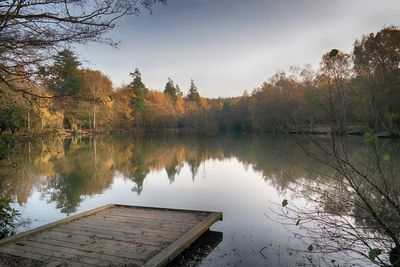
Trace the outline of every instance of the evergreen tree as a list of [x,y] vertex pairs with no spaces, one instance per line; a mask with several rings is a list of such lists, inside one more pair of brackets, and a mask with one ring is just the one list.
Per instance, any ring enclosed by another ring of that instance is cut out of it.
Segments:
[[78,68],[81,64],[74,53],[71,50],[65,49],[54,56],[54,64],[48,70],[46,74],[49,78],[47,78],[47,82],[50,89],[59,95],[76,95],[80,93],[81,86],[80,71]]
[[133,79],[132,83],[130,85],[131,89],[132,88],[136,95],[142,95],[146,96],[148,92],[148,89],[147,89],[142,81],[141,76],[141,74],[138,68],[137,67],[133,73],[130,73],[130,75]]
[[183,97],[181,96],[183,96],[182,90],[181,92],[179,85],[177,83],[175,87],[176,91],[176,95],[179,96]]
[[188,100],[191,101],[198,103],[200,103],[200,95],[199,95],[197,86],[194,84],[194,80],[192,78],[191,81],[191,85],[189,89],[189,92],[187,96]]
[[176,101],[177,97],[177,89],[175,88],[173,80],[170,78],[168,78],[168,80],[165,86],[164,93],[170,97],[173,101],[174,102]]
[[131,87],[135,94],[136,95],[133,101],[134,108],[138,116],[139,121],[146,109],[146,103],[145,101],[148,91],[141,79],[141,74],[138,68],[136,68],[134,72],[129,74],[134,78],[132,82],[129,86]]

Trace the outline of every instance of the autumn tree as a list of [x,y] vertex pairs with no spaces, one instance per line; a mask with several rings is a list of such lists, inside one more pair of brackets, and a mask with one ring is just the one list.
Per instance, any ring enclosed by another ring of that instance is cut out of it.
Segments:
[[321,65],[319,81],[320,91],[327,101],[327,106],[330,113],[330,117],[331,121],[330,125],[332,129],[342,134],[347,124],[346,120],[347,120],[349,113],[348,96],[350,92],[351,65],[350,60],[350,55],[336,49],[332,49],[331,51],[323,55]]
[[157,91],[149,91],[148,96],[146,100],[146,106],[147,108],[145,112],[145,119],[148,130],[165,129],[172,128],[176,127],[176,122],[177,116],[173,101],[170,96],[164,93]]
[[18,74],[18,66],[25,66],[29,79],[34,79],[41,66],[45,66],[55,53],[69,45],[78,43],[83,44],[93,41],[117,45],[110,39],[102,37],[104,33],[114,28],[118,19],[125,15],[138,15],[142,8],[150,8],[157,0],[105,0],[95,1],[89,4],[82,1],[47,0],[17,1],[7,0],[0,3],[0,53],[0,81],[15,93],[37,97],[41,96],[18,87],[13,83],[21,78]]
[[[82,72],[83,94],[86,100],[92,103],[92,111],[93,113],[92,122],[94,132],[96,129],[96,116],[100,108],[107,109],[107,114],[111,104],[112,83],[110,79],[99,71],[86,69],[82,71]],[[107,119],[107,115],[106,118],[102,118],[103,125]]]
[[185,100],[180,94],[179,96],[178,94],[177,99],[175,103],[175,110],[176,110],[178,114],[182,115],[185,111]]
[[[27,80],[32,84],[36,84],[38,79],[43,70],[53,63],[53,56],[56,55],[55,60],[69,59],[68,64],[58,66],[68,72],[77,67],[73,54],[63,49],[74,44],[85,44],[92,41],[118,45],[110,39],[102,37],[104,33],[114,28],[118,19],[125,15],[138,14],[142,8],[150,8],[157,0],[105,0],[93,1],[73,0],[69,1],[63,0],[2,0],[0,4],[0,98],[12,95],[12,98],[24,98],[28,105],[35,105],[35,108],[27,108],[28,120],[28,130],[30,126],[30,113],[32,109],[41,110],[42,126],[44,117],[52,118],[51,114],[47,108],[49,104],[37,103],[44,99],[53,99],[57,94],[68,95],[77,93],[79,87],[76,75],[69,75],[67,79],[61,74],[61,83],[50,83],[54,94],[49,94],[47,90],[31,90],[31,87],[21,86]],[[0,233],[3,237],[4,230],[13,222],[14,211],[10,206],[9,196],[1,188],[0,195]],[[5,110],[6,106],[0,106],[7,123],[6,128],[10,127],[10,115],[13,123],[20,123],[15,118],[16,113]],[[13,133],[20,125],[11,125]],[[20,71],[21,67],[25,68],[23,72]],[[59,120],[61,116],[56,116]]]
[[132,103],[132,99],[134,99],[135,95],[132,89],[128,86],[121,88],[117,88],[112,94],[113,103],[112,104],[112,128],[120,130],[129,130],[132,128],[134,120],[134,111]]
[[176,93],[175,109],[176,111],[178,116],[183,115],[183,114],[185,110],[185,100],[183,96],[183,94],[178,84],[175,85]]
[[[91,123],[91,118],[90,113],[87,107],[87,103],[83,101],[86,97],[83,90],[83,80],[82,71],[79,67],[81,64],[76,55],[71,50],[65,49],[53,57],[53,63],[46,68],[41,68],[40,75],[43,82],[54,95],[61,96],[54,99],[55,108],[64,114],[65,126],[74,130],[76,130],[83,126],[89,126]],[[71,109],[72,104],[76,108]]]
[[385,28],[375,34],[373,33],[364,36],[355,42],[353,55],[354,65],[354,70],[356,74],[356,81],[358,92],[360,114],[375,131],[391,131],[399,136],[400,132],[400,94],[398,87],[400,80],[400,28],[391,26]]

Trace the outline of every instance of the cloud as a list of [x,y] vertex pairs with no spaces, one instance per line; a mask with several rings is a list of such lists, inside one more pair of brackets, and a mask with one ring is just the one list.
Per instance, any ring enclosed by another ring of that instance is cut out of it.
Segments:
[[141,70],[147,87],[163,89],[168,76],[172,78],[186,91],[192,76],[196,81],[202,94],[206,96],[227,96],[240,95],[245,88],[251,89],[260,84],[278,70],[287,69],[292,65],[302,65],[310,63],[317,67],[321,54],[333,48],[350,51],[354,40],[364,34],[377,31],[385,25],[400,25],[400,3],[396,1],[365,1],[361,0],[345,1],[284,1],[194,0],[188,1],[168,0],[167,6],[161,5],[154,7],[153,16],[145,13],[140,16],[126,17],[120,21],[120,26],[112,31],[109,36],[122,42],[121,48],[116,49],[96,44],[78,47],[79,54],[89,61],[88,65],[99,69],[110,76],[115,85],[129,82],[129,71],[138,66]]

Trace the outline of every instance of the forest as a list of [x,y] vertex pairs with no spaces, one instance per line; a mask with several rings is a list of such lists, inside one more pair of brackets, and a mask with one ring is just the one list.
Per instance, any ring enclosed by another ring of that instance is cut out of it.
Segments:
[[3,73],[0,85],[0,132],[4,135],[12,134],[27,136],[52,133],[57,134],[75,134],[91,132],[105,133],[114,132],[144,132],[177,131],[189,132],[204,136],[212,136],[222,132],[248,133],[263,133],[267,132],[282,133],[325,133],[331,129],[339,133],[356,134],[372,133],[384,136],[400,136],[400,28],[393,26],[383,28],[380,32],[367,34],[354,41],[353,51],[347,52],[333,49],[322,56],[319,69],[314,71],[310,66],[290,68],[287,72],[279,71],[252,91],[244,89],[242,96],[231,97],[208,98],[201,95],[201,91],[192,78],[188,90],[183,90],[170,78],[166,78],[165,88],[154,89],[148,87],[143,83],[142,74],[137,67],[131,74],[131,84],[115,88],[108,76],[98,70],[83,68],[81,61],[72,50],[66,48],[58,52],[49,59],[49,63],[38,68],[33,76],[24,65],[17,65],[12,72]]

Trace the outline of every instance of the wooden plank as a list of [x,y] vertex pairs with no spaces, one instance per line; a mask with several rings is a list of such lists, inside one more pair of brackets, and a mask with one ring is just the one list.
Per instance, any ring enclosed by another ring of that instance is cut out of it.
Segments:
[[185,213],[182,211],[171,211],[167,210],[163,211],[158,209],[153,211],[149,211],[138,209],[140,210],[134,210],[131,212],[127,212],[128,208],[122,209],[120,208],[116,208],[103,212],[103,214],[118,214],[124,216],[135,216],[139,215],[145,217],[151,217],[158,218],[158,216],[162,216],[162,218],[172,218],[178,220],[184,220],[190,218],[191,218],[195,219],[200,217],[203,218],[208,216],[210,212],[203,212],[199,213],[188,211]]
[[61,229],[65,229],[84,230],[91,233],[99,233],[97,232],[107,233],[117,236],[123,234],[137,235],[151,237],[156,237],[161,238],[166,240],[170,240],[171,238],[175,238],[190,229],[191,227],[182,228],[178,228],[164,227],[161,224],[159,227],[155,226],[151,226],[147,227],[145,225],[134,227],[125,227],[122,225],[114,224],[108,225],[104,223],[99,223],[91,222],[93,223],[78,224],[70,225],[59,227]]
[[175,238],[183,232],[187,231],[190,227],[186,228],[186,229],[179,232],[170,233],[166,232],[170,229],[166,228],[164,232],[162,227],[160,230],[156,230],[143,228],[128,228],[126,227],[118,230],[117,225],[115,228],[107,226],[104,227],[100,225],[92,224],[73,224],[69,225],[65,225],[58,227],[52,230],[58,230],[58,229],[66,231],[70,229],[76,231],[83,231],[90,234],[96,234],[98,233],[107,234],[111,236],[123,236],[128,235],[130,238],[136,236],[145,236],[151,238],[157,238],[167,241]]
[[188,212],[193,213],[197,213],[201,214],[203,213],[207,213],[207,214],[212,212],[214,211],[206,211],[198,210],[184,209],[172,208],[158,207],[154,206],[150,207],[142,206],[136,206],[121,204],[112,204],[115,208],[117,210],[122,208],[123,209],[145,210],[157,210],[162,211],[175,212],[186,213]]
[[29,250],[23,249],[23,247],[18,246],[14,244],[9,244],[6,246],[0,248],[0,252],[13,255],[18,256],[29,258],[33,255],[40,255],[47,258],[47,262],[51,262],[53,258],[59,261],[67,263],[70,262],[75,262],[85,264],[88,266],[99,266],[100,262],[99,261],[95,262],[95,259],[81,258],[78,255],[70,254],[66,252],[60,252],[56,250],[51,251],[38,248],[34,247],[30,247]]
[[141,221],[139,222],[135,221],[127,223],[127,222],[109,218],[107,219],[102,219],[101,221],[93,219],[89,220],[79,221],[69,224],[69,225],[86,227],[91,226],[96,227],[107,228],[113,230],[118,230],[122,231],[124,229],[142,231],[163,232],[167,231],[171,234],[179,233],[188,229],[192,227],[197,224],[186,225],[182,226],[183,225],[177,225],[171,224],[167,222],[149,222]]
[[[208,216],[196,217],[188,217],[185,219],[178,219],[174,217],[165,216],[159,215],[162,218],[153,216],[145,215],[124,214],[110,213],[108,214],[102,213],[98,215],[95,217],[108,218],[115,218],[129,222],[138,220],[147,221],[151,220],[154,221],[163,221],[173,223],[179,225],[188,225],[196,224],[198,221],[203,219],[207,217]],[[84,219],[80,219],[82,220],[86,219],[85,217]]]
[[10,243],[23,238],[29,236],[33,234],[36,234],[54,227],[64,224],[68,223],[77,219],[92,215],[97,213],[98,212],[106,210],[111,208],[115,206],[114,204],[109,204],[111,205],[107,205],[91,210],[72,216],[57,221],[52,223],[47,224],[37,228],[27,231],[11,237],[1,240],[0,241],[0,246],[4,245],[5,244]]
[[90,243],[83,245],[82,244],[77,246],[76,244],[63,240],[56,240],[48,238],[36,238],[34,239],[30,239],[24,240],[30,242],[36,242],[45,244],[58,246],[68,248],[70,248],[85,252],[92,253],[92,252],[102,254],[102,255],[113,256],[135,260],[142,260],[146,259],[146,250],[138,251],[125,251],[121,249],[110,244],[104,244],[100,247],[98,246],[94,246]]
[[164,266],[178,255],[184,250],[199,237],[211,227],[217,221],[222,219],[222,213],[216,212],[211,214],[203,221],[202,221],[197,225],[171,244],[150,260],[146,262],[144,266],[149,267],[153,267]]
[[104,233],[98,232],[95,233],[95,234],[83,231],[75,230],[70,230],[70,231],[57,228],[55,228],[48,231],[54,232],[52,231],[58,232],[65,233],[73,235],[80,235],[92,237],[95,236],[99,238],[111,240],[121,241],[134,243],[135,244],[140,244],[159,247],[169,243],[168,241],[164,241],[156,240],[152,238],[145,236],[139,236],[139,235],[128,237],[130,236],[124,235],[112,235]]
[[136,223],[134,222],[141,223],[147,223],[145,224],[157,223],[170,224],[170,225],[187,227],[188,226],[193,226],[193,225],[198,223],[198,221],[202,220],[207,217],[197,219],[195,220],[189,220],[185,222],[174,221],[170,219],[166,218],[165,219],[155,218],[132,217],[120,216],[111,215],[107,216],[99,216],[87,217],[73,222],[71,223],[83,222],[93,220],[99,221],[108,220],[112,220],[129,224]]
[[142,231],[139,229],[135,229],[111,230],[107,228],[98,227],[92,226],[85,226],[68,225],[64,226],[60,226],[53,230],[57,231],[59,229],[65,230],[66,233],[70,230],[75,231],[83,231],[91,235],[97,235],[100,233],[103,235],[108,235],[111,237],[127,237],[133,239],[139,237],[147,238],[155,240],[158,240],[162,242],[168,242],[176,239],[178,235],[173,235],[167,234],[163,235],[160,233],[153,234],[150,232]]
[[129,253],[133,255],[140,254],[138,255],[162,251],[161,250],[161,247],[150,246],[141,244],[136,244],[129,242],[104,239],[94,238],[82,236],[72,236],[69,234],[54,232],[49,233],[42,233],[39,237],[35,237],[36,239],[40,238],[52,240],[67,242],[76,246],[88,245],[93,247],[97,247],[101,248],[106,247],[112,247],[121,251]]
[[[162,210],[164,209],[141,209],[143,208],[134,209],[127,207],[117,207],[107,211],[107,213],[111,213],[132,214],[152,215],[156,215],[164,213],[166,214],[164,215],[172,216],[177,218],[191,216],[207,216],[209,212],[200,211],[194,212],[196,211],[176,211],[168,209]],[[130,210],[132,210],[132,212],[126,212]]]
[[207,217],[209,215],[203,216],[196,216],[189,214],[185,217],[180,217],[180,218],[168,215],[166,212],[165,215],[161,214],[136,214],[132,212],[133,213],[102,213],[98,215],[98,217],[107,218],[119,218],[119,219],[127,221],[127,222],[135,220],[167,221],[172,223],[184,225],[191,224],[196,224],[198,221],[203,219]]
[[[49,252],[57,254],[58,256],[67,260],[69,259],[73,259],[78,262],[82,262],[101,266],[113,264],[125,264],[129,261],[127,259],[111,255],[104,254],[91,251],[82,251],[77,248],[73,248],[52,244],[44,243],[37,240],[33,241],[27,240],[21,240],[16,243],[17,249],[24,251],[31,252],[35,251],[41,254]],[[13,244],[8,246],[13,246]]]
[[45,266],[46,262],[41,259],[37,259],[25,258],[13,255],[8,254],[0,253],[0,266],[23,266],[36,267]]
[[[0,266],[38,266],[42,267],[43,266],[50,267],[55,266],[59,267],[60,266],[64,266],[67,264],[71,267],[92,267],[93,265],[71,261],[72,260],[66,261],[65,259],[54,257],[50,257],[31,252],[27,253],[19,251],[13,251],[13,253],[11,254],[0,253],[0,262],[2,265],[5,260],[5,264]],[[39,264],[35,264],[34,261],[38,261],[42,263]],[[28,264],[32,261],[29,260],[33,260],[32,264]]]
[[136,266],[163,266],[173,259],[218,220],[222,219],[222,213],[189,210],[139,207],[114,204],[105,206],[66,218],[4,240],[0,241],[0,252],[18,257],[47,262],[54,266],[61,263],[70,265],[95,266],[123,265]]

